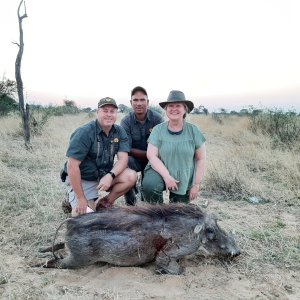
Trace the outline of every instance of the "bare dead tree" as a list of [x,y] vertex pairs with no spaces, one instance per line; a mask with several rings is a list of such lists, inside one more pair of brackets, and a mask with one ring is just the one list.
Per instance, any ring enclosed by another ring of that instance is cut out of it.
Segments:
[[[15,63],[15,75],[17,86],[17,91],[19,102],[19,108],[21,115],[24,135],[25,145],[27,149],[31,148],[30,138],[30,134],[29,117],[30,117],[29,110],[29,106],[27,103],[25,108],[24,105],[23,82],[21,76],[21,63],[24,49],[23,32],[22,23],[23,19],[27,17],[25,1],[21,0],[17,10],[19,27],[19,43],[15,42],[12,43],[16,44],[19,48],[19,49]],[[24,13],[21,17],[20,13],[20,9],[22,5],[23,3],[24,5]]]

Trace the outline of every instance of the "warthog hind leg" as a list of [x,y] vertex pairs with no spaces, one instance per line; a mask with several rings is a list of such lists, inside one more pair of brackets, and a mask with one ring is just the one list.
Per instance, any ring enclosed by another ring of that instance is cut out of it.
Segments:
[[62,259],[58,258],[55,258],[48,261],[42,266],[45,268],[49,268],[68,269],[73,269],[81,267],[88,264],[87,261],[83,261],[75,258],[71,255],[68,256]]
[[41,247],[39,250],[40,253],[50,252],[54,251],[54,252],[65,248],[65,243],[63,242],[56,244],[52,247],[53,246]]

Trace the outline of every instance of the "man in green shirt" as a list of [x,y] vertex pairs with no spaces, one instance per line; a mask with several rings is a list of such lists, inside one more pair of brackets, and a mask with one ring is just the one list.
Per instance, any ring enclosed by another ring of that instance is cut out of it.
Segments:
[[[127,168],[129,147],[128,138],[124,129],[118,125],[114,124],[116,120],[118,107],[114,99],[107,97],[100,100],[98,104],[97,119],[88,123],[77,129],[71,136],[67,152],[68,159],[64,169],[67,174],[66,183],[67,181],[69,201],[72,207],[72,216],[85,214],[89,208],[93,210],[112,206],[116,199],[127,192],[135,185],[137,178],[135,171]],[[109,191],[108,195],[99,200],[96,207],[95,201],[98,199],[98,191]],[[114,163],[115,154],[118,160]]]
[[[162,115],[149,109],[149,101],[147,92],[142,86],[138,86],[131,90],[131,99],[130,101],[133,111],[131,112],[122,119],[120,124],[125,130],[128,136],[130,150],[128,160],[128,167],[133,170],[143,173],[148,161],[146,153],[148,144],[147,141],[153,128],[158,124],[164,122]],[[135,195],[133,190],[131,190],[125,194],[125,200],[127,205],[135,205],[136,201]]]

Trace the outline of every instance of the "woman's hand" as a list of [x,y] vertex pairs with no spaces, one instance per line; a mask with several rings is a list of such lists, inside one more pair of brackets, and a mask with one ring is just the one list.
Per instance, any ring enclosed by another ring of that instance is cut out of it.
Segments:
[[194,184],[189,191],[189,200],[191,200],[191,201],[197,198],[198,195],[200,190],[200,184]]
[[174,190],[178,190],[178,185],[176,184],[180,182],[179,181],[175,179],[170,175],[167,176],[163,178],[165,183],[166,189],[171,191]]

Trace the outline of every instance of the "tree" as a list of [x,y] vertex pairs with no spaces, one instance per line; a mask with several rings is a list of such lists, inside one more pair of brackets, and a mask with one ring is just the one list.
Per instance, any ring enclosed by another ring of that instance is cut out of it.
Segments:
[[239,113],[239,114],[243,116],[244,115],[248,115],[249,113],[248,109],[241,109]]
[[63,100],[65,106],[69,107],[73,107],[76,106],[75,101],[66,99]]
[[131,108],[127,106],[124,104],[119,104],[118,107],[118,111],[122,113],[127,113],[132,110],[131,109]]
[[[14,42],[19,48],[15,64],[15,73],[19,103],[19,109],[21,113],[23,129],[24,135],[25,145],[27,149],[31,149],[30,138],[29,106],[27,103],[25,108],[24,105],[23,83],[22,79],[21,74],[21,63],[24,49],[23,32],[22,23],[23,19],[27,17],[26,8],[26,6],[24,0],[21,0],[17,10],[18,19],[19,27],[19,43],[15,42]],[[20,12],[20,8],[24,1],[24,13],[21,17]]]
[[208,115],[209,112],[207,108],[203,107],[203,111],[205,115]]
[[202,105],[201,105],[197,107],[195,106],[192,112],[194,114],[203,114],[203,112],[206,116],[208,113],[208,109],[206,108]]
[[68,114],[77,114],[81,111],[80,110],[77,106],[75,102],[76,101],[65,99],[63,100],[64,104],[63,109],[63,113]]
[[16,82],[12,80],[6,79],[4,76],[3,78],[0,82],[0,116],[4,116],[8,114],[8,113],[17,109],[18,109],[18,104],[14,99],[14,98],[16,91]]
[[12,97],[14,96],[17,90],[16,86],[16,82],[12,80],[5,78],[5,76],[3,76],[3,78],[0,82],[0,94],[2,95],[6,95]]
[[0,94],[0,116],[5,116],[10,112],[14,111],[18,109],[18,103],[12,98],[6,94]]
[[230,113],[230,115],[238,115],[238,112],[234,111],[236,110],[231,110]]

